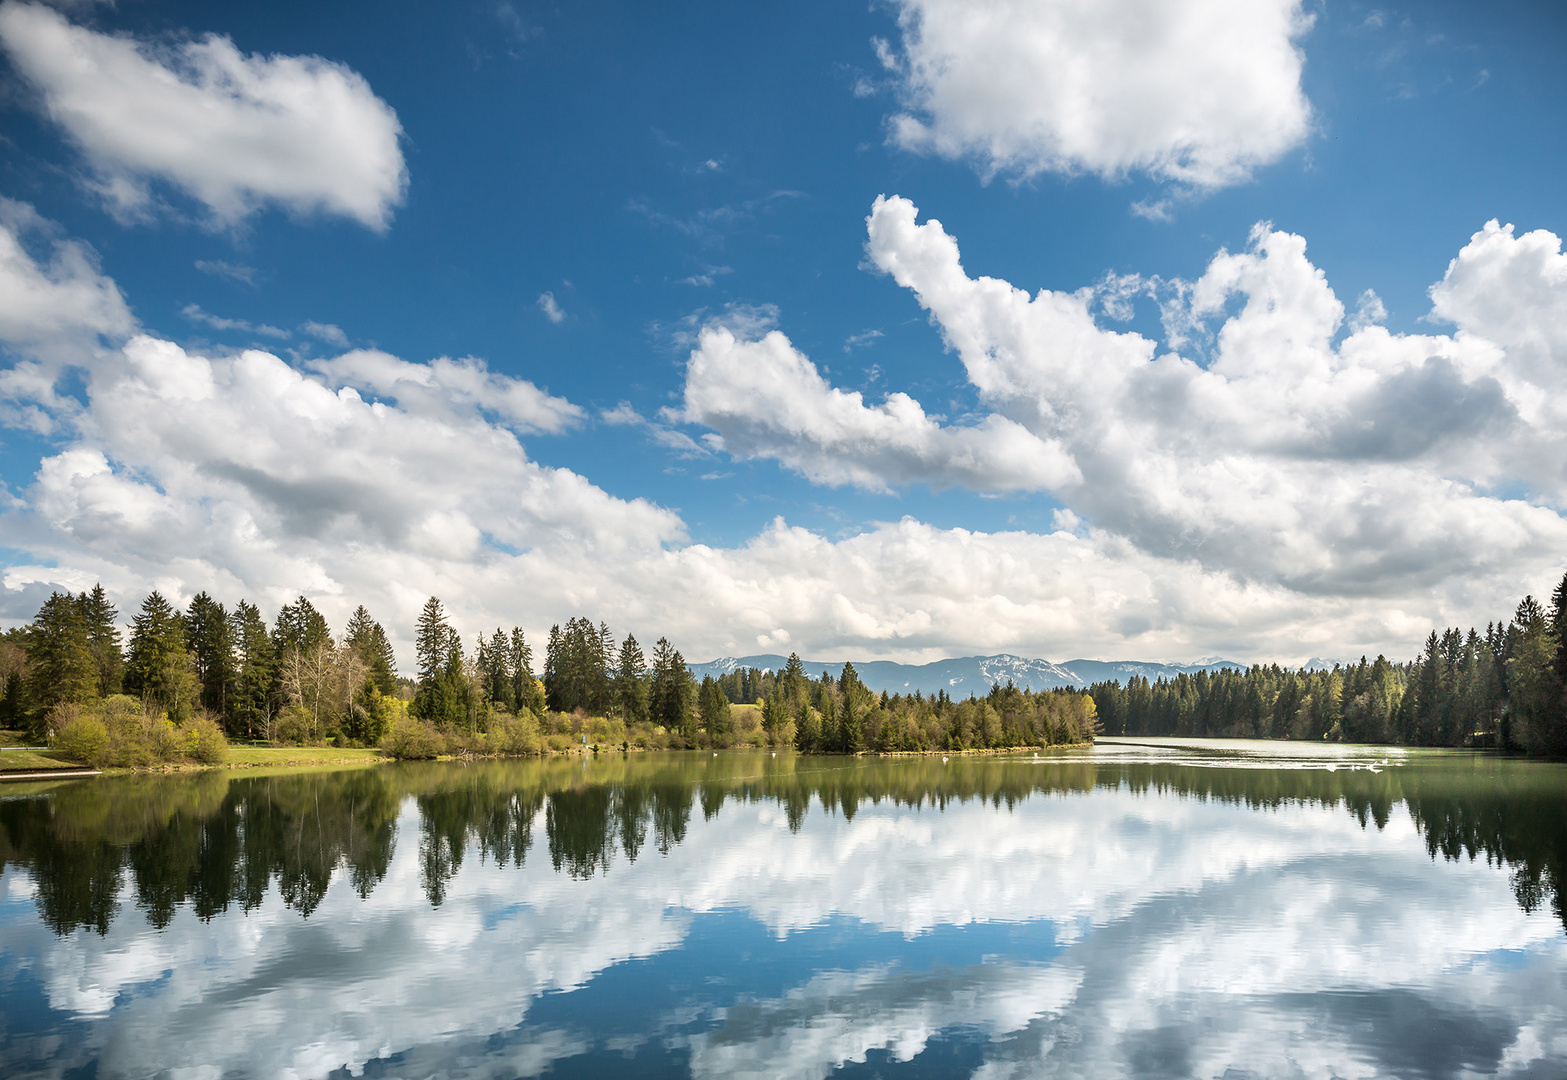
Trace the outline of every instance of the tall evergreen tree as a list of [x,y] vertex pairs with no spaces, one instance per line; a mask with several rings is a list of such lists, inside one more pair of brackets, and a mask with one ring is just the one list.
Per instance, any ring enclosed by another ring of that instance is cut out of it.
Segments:
[[508,665],[513,683],[513,699],[519,712],[525,708],[536,714],[542,714],[546,707],[544,694],[532,669],[533,654],[521,627],[514,627],[510,633]]
[[59,703],[88,703],[99,697],[99,672],[88,643],[88,629],[79,600],[70,594],[53,593],[42,605],[27,633],[27,691],[35,710],[32,728],[41,735],[48,711]]
[[1567,750],[1567,736],[1561,710],[1562,684],[1556,672],[1557,643],[1544,609],[1530,596],[1520,603],[1509,631],[1506,665],[1511,739],[1519,747],[1532,753],[1557,754]]
[[695,718],[691,675],[681,655],[666,638],[661,637],[655,646],[649,690],[651,715],[654,722],[686,738],[688,742],[694,742]]
[[649,714],[649,697],[645,657],[635,637],[629,633],[620,648],[616,663],[615,688],[616,702],[625,723],[645,723]]
[[230,635],[235,647],[235,674],[230,706],[230,733],[253,738],[267,735],[273,711],[272,693],[278,676],[276,649],[266,623],[257,606],[241,599],[230,614]]
[[168,711],[172,718],[180,719],[188,714],[200,692],[191,658],[185,646],[184,621],[180,613],[157,590],[146,598],[133,620],[124,680],[126,690]]
[[549,650],[546,657],[544,681],[549,709],[561,712],[571,712],[579,708],[594,714],[607,713],[611,700],[610,674],[613,657],[605,655],[606,626],[595,627],[587,618],[573,618],[563,627],[552,627]]
[[273,633],[273,644],[281,662],[291,656],[308,654],[332,643],[332,636],[326,618],[302,595],[292,604],[283,606],[276,618]]
[[80,599],[82,613],[86,626],[88,647],[98,671],[99,695],[106,696],[119,693],[122,688],[124,664],[120,629],[117,624],[118,612],[115,606],[108,598],[102,585],[98,582],[89,593],[84,593]]
[[358,605],[345,628],[345,644],[356,653],[368,672],[369,679],[381,694],[390,696],[395,694],[397,685],[395,655],[381,624],[373,620],[364,606]]
[[446,668],[457,635],[447,621],[443,606],[438,598],[431,596],[426,602],[417,621],[415,646],[419,683],[424,684],[429,683]]
[[228,614],[223,605],[215,601],[204,591],[194,597],[187,609],[184,622],[186,648],[193,660],[197,678],[201,686],[201,704],[209,711],[217,714],[228,727],[229,699],[234,679],[234,642]]
[[726,747],[732,743],[733,727],[731,706],[719,683],[709,675],[703,677],[698,694],[698,710],[703,728],[714,747]]

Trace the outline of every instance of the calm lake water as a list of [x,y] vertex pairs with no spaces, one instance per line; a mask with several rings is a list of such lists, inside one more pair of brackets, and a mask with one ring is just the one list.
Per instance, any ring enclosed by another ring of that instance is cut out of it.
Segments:
[[1453,753],[1255,743],[1145,740],[1040,756],[860,760],[763,753],[637,755],[537,762],[437,763],[267,777],[215,773],[0,787],[0,1076],[17,1077],[704,1077],[1358,1077],[1567,1076],[1567,766]]

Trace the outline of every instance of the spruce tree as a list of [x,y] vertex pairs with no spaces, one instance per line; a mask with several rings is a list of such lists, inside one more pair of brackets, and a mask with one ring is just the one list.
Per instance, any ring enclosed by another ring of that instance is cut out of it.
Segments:
[[679,734],[690,743],[694,742],[694,714],[691,689],[691,675],[681,655],[666,638],[660,638],[655,646],[650,684],[650,709],[653,721],[670,731]]
[[615,689],[616,702],[624,721],[629,724],[646,722],[649,714],[649,698],[645,657],[634,635],[628,634],[619,651],[616,664]]
[[43,735],[48,711],[59,703],[89,703],[99,696],[99,672],[88,643],[88,629],[79,600],[70,594],[53,593],[42,605],[28,631],[27,662],[27,691],[34,708],[33,731]]
[[180,613],[157,590],[146,598],[133,620],[124,680],[126,690],[168,711],[173,719],[179,720],[188,714],[200,689],[190,656],[185,646],[184,621]]
[[234,652],[232,631],[226,609],[203,591],[194,597],[187,609],[184,622],[186,648],[193,660],[197,677],[201,685],[201,703],[205,708],[221,717],[224,725],[228,726],[230,694],[234,677]]
[[121,633],[117,624],[118,612],[115,606],[108,598],[102,585],[98,582],[90,592],[82,595],[80,603],[86,627],[88,646],[98,671],[99,694],[106,697],[120,692],[122,688],[124,661],[121,645]]
[[235,649],[235,674],[230,709],[232,734],[253,738],[267,735],[272,712],[272,693],[277,677],[278,666],[275,647],[266,623],[257,606],[241,599],[230,614],[230,633]]
[[418,679],[421,685],[430,683],[443,671],[448,661],[455,632],[448,623],[440,600],[432,595],[426,602],[417,621],[415,648],[418,667]]
[[396,694],[396,670],[393,650],[382,626],[372,619],[364,606],[358,605],[345,628],[345,644],[354,651],[367,670],[367,678],[380,694],[391,696]]
[[281,662],[294,655],[308,655],[323,646],[332,644],[332,635],[325,617],[302,595],[295,602],[280,609],[273,631],[273,644]]
[[513,684],[513,698],[518,714],[524,708],[536,714],[542,714],[545,708],[544,694],[532,670],[532,650],[521,627],[514,627],[511,632],[509,643],[508,666]]

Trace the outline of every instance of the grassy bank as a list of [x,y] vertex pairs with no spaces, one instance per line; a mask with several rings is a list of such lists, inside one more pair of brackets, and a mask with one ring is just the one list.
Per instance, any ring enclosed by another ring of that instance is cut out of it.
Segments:
[[0,773],[15,772],[28,772],[84,768],[80,763],[54,751],[40,750],[7,749],[0,752]]

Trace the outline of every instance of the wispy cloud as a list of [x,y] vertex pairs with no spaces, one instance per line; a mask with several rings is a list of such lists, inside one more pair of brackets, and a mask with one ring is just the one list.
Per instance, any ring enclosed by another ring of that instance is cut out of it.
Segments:
[[230,279],[253,287],[257,284],[258,272],[255,268],[240,264],[236,264],[221,260],[196,260],[194,265],[197,270],[207,275]]
[[679,279],[678,283],[698,287],[710,287],[714,285],[717,278],[734,273],[730,266],[710,265],[705,267],[703,271],[685,278]]
[[850,336],[845,341],[843,352],[849,353],[856,348],[869,346],[879,339],[885,336],[880,329],[870,329]]
[[211,314],[203,310],[199,305],[191,303],[181,310],[182,316],[188,320],[219,331],[231,331],[265,336],[282,340],[291,337],[290,331],[270,325],[252,323],[246,320],[223,317]]
[[299,327],[301,332],[331,345],[346,348],[349,344],[349,339],[346,333],[336,324],[307,321]]
[[545,291],[538,296],[537,303],[539,308],[550,322],[558,324],[565,320],[566,314],[557,301],[552,291]]

